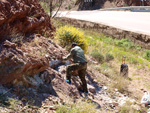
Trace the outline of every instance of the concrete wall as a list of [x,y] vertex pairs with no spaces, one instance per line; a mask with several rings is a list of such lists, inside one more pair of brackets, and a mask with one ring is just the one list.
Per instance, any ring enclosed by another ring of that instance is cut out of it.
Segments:
[[61,17],[62,18],[58,17],[55,19],[63,23],[68,24],[74,25],[76,27],[90,29],[95,30],[95,31],[104,33],[106,36],[110,36],[114,38],[120,39],[125,38],[127,38],[133,42],[137,44],[142,46],[143,48],[150,49],[150,35],[140,34],[142,33],[137,33],[133,32],[120,29],[105,25],[91,22],[80,20],[73,19],[69,18]]

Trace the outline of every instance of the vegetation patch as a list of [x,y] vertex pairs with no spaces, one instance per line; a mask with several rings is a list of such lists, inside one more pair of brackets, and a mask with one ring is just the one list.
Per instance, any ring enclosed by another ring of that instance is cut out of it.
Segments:
[[86,101],[78,101],[80,102],[70,104],[63,106],[63,105],[59,107],[56,111],[58,113],[96,113],[96,109],[95,105],[90,102]]
[[84,37],[84,32],[81,32],[79,29],[72,26],[68,26],[67,25],[60,27],[57,31],[57,36],[59,39],[60,45],[62,45],[64,47],[69,48],[72,42],[76,42],[77,44],[78,45],[83,49],[86,54],[87,52],[87,43]]

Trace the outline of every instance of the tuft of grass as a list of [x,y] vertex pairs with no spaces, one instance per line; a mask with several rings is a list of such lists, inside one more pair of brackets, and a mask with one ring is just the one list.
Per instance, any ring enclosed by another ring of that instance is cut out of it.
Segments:
[[150,50],[146,50],[144,54],[143,53],[143,57],[149,61],[150,61]]
[[93,52],[92,50],[91,56],[96,59],[99,63],[103,63],[104,61],[104,57],[98,50],[94,50]]
[[119,113],[140,113],[141,111],[135,109],[130,101],[128,101],[119,109]]
[[106,61],[110,61],[114,59],[114,58],[113,54],[107,53],[106,54]]
[[65,105],[63,105],[59,107],[58,108],[56,111],[58,113],[96,113],[96,109],[94,108],[96,108],[92,103],[85,101],[86,102],[82,101],[81,101],[79,102],[70,104],[63,106]]
[[119,75],[113,75],[112,78],[114,81],[111,85],[112,88],[117,88],[119,92],[124,93],[128,92],[128,89],[129,81],[125,78]]

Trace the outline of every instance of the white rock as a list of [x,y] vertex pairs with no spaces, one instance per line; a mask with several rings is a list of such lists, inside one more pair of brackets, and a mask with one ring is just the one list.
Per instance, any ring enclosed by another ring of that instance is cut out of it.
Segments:
[[103,89],[106,90],[108,89],[107,86],[103,86]]

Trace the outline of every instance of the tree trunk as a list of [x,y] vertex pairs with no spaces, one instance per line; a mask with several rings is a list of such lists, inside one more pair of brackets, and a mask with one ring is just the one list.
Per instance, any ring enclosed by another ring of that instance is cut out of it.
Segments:
[[50,0],[50,17],[52,17],[52,13],[53,9],[52,10],[53,7],[52,6],[53,0]]

